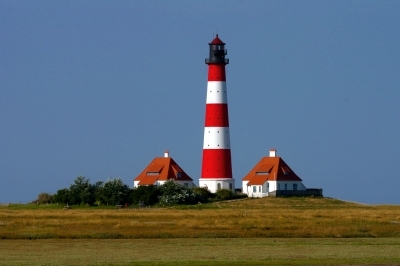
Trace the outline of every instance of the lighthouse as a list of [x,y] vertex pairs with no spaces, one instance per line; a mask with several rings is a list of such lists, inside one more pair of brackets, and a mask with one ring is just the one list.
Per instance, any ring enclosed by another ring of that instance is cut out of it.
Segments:
[[209,57],[204,60],[208,67],[208,77],[206,103],[205,120],[203,148],[201,176],[199,182],[199,187],[206,187],[213,193],[221,189],[225,189],[234,190],[234,181],[232,174],[231,154],[227,95],[226,77],[225,66],[230,60],[224,57],[228,54],[225,48],[225,43],[221,41],[217,34],[209,45]]

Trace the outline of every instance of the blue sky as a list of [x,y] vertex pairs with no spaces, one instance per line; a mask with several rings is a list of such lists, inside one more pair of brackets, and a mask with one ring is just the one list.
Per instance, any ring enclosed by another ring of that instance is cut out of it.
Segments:
[[133,180],[154,157],[162,156],[165,149],[197,183],[200,175],[207,77],[207,67],[204,63],[209,43],[217,32],[226,45],[230,62],[227,68],[227,78],[233,173],[238,188],[241,180],[263,156],[267,156],[270,148],[276,148],[278,153],[302,179],[307,188],[324,188],[324,196],[373,204],[399,204],[400,175],[396,170],[399,163],[400,65],[400,1],[12,1],[2,0],[0,4],[0,172],[0,203],[32,201],[41,192],[53,193],[70,185],[77,176],[84,175],[93,182],[113,177],[121,177],[127,185],[133,186]]

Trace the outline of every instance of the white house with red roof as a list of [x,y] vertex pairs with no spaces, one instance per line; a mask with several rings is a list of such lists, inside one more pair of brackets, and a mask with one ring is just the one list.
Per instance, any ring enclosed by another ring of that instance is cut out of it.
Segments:
[[313,195],[322,196],[322,189],[320,189],[320,195],[315,191],[319,189],[312,189],[308,190],[303,184],[301,178],[297,176],[293,170],[286,164],[282,158],[276,155],[276,149],[271,149],[270,152],[269,157],[263,157],[256,165],[242,180],[242,191],[250,197],[259,197],[283,195]]
[[178,183],[185,186],[190,187],[195,187],[195,185],[192,178],[186,174],[178,164],[169,156],[169,152],[165,150],[164,157],[158,157],[154,158],[152,162],[134,179],[134,188],[143,185],[153,185],[158,186],[164,184],[168,180],[173,180]]

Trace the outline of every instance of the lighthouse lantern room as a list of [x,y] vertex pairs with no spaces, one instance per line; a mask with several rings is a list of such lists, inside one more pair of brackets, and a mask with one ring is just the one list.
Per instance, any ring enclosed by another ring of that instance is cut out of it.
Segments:
[[199,187],[207,187],[210,191],[214,193],[218,190],[223,189],[228,189],[234,191],[234,180],[232,176],[230,141],[226,80],[225,65],[229,63],[229,59],[225,58],[227,54],[224,43],[219,39],[218,34],[209,45],[209,58],[205,59],[205,62],[208,66],[208,76],[206,106],[205,119],[204,138],[201,176],[199,182]]

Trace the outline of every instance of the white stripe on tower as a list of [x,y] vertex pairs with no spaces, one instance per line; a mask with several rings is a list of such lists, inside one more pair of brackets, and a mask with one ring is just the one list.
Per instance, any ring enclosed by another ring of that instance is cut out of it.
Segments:
[[210,44],[210,55],[206,62],[208,65],[208,76],[205,123],[203,149],[202,170],[200,181],[200,186],[207,186],[212,193],[219,189],[224,188],[233,190],[234,181],[232,178],[231,153],[230,148],[229,123],[228,112],[225,65],[229,63],[229,60],[225,58],[226,52],[224,44],[217,36]]
[[219,81],[208,81],[207,88],[207,95],[206,104],[210,104],[219,103],[227,104],[227,98],[226,83],[224,80],[223,82]]

